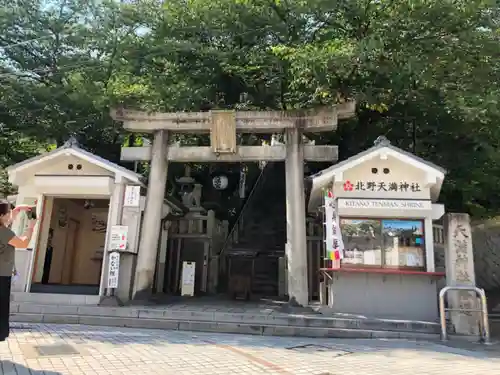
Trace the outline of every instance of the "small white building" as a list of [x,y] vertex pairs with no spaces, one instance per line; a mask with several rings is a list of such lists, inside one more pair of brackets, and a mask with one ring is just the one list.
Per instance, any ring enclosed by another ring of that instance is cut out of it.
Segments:
[[[71,139],[61,147],[7,168],[10,182],[18,188],[18,194],[14,198],[16,204],[28,204],[36,206],[39,219],[29,249],[19,249],[16,253],[16,267],[20,276],[13,286],[13,292],[38,292],[88,295],[87,303],[97,303],[105,293],[107,282],[106,252],[113,226],[127,226],[127,244],[121,253],[120,269],[117,295],[124,300],[129,300],[131,292],[135,259],[137,251],[144,198],[139,193],[145,188],[140,175],[82,149],[75,140]],[[163,210],[164,217],[172,211],[182,211],[182,207],[166,200]],[[12,226],[17,234],[22,233],[26,223],[26,217],[21,216]],[[162,230],[162,243],[166,245],[166,230]]]
[[325,190],[330,189],[336,200],[337,220],[345,247],[343,260],[324,261],[321,271],[328,286],[328,305],[336,312],[421,320],[435,320],[438,315],[438,283],[446,274],[436,271],[433,234],[433,222],[444,216],[444,206],[437,202],[445,175],[445,170],[414,155],[391,145],[384,137],[380,137],[374,147],[307,178],[311,189],[308,204],[309,214],[318,214],[323,206]]

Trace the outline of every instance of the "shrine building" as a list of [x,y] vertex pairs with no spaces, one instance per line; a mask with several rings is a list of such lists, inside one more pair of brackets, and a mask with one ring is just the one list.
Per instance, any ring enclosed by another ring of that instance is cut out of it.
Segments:
[[[236,265],[226,248],[238,243],[238,230],[216,216],[213,210],[204,207],[202,191],[206,188],[194,179],[187,167],[183,176],[175,176],[181,196],[166,196],[168,162],[189,163],[216,163],[222,161],[239,163],[262,162],[284,164],[286,187],[283,199],[287,209],[282,218],[287,234],[274,252],[246,254],[241,248],[239,260],[242,272],[250,270],[247,279],[237,279],[249,295],[257,294],[258,272],[270,274],[277,285],[266,297],[286,299],[303,306],[318,301],[333,312],[410,319],[435,320],[437,316],[437,294],[445,276],[444,269],[436,264],[436,223],[444,214],[444,205],[437,203],[445,174],[442,168],[390,144],[387,139],[380,137],[372,148],[337,164],[337,146],[317,146],[303,142],[303,133],[334,130],[338,120],[351,117],[354,112],[353,103],[347,103],[328,110],[295,113],[215,111],[204,113],[149,114],[131,111],[114,111],[113,115],[128,131],[153,134],[152,145],[122,148],[122,161],[150,161],[149,181],[145,182],[141,175],[87,152],[74,139],[52,151],[8,168],[9,179],[19,190],[14,203],[34,205],[40,218],[29,249],[16,251],[16,265],[21,276],[12,289],[17,293],[71,296],[89,304],[147,300],[156,294],[196,296],[221,294],[223,280]],[[324,227],[325,215],[332,212],[342,240],[342,260],[329,259]],[[284,135],[284,142],[258,146],[240,146],[236,144],[236,133],[271,132]],[[210,133],[211,147],[185,147],[169,143],[169,133],[174,132]],[[332,166],[311,176],[304,176],[304,161],[333,162]],[[334,212],[325,210],[325,192],[334,199]],[[27,222],[20,217],[12,227],[20,234]]]
[[308,205],[308,213],[324,215],[324,200],[325,190],[331,191],[336,202],[335,220],[338,224],[344,247],[342,260],[325,260],[320,269],[319,276],[328,305],[336,312],[365,314],[369,316],[380,316],[421,320],[431,320],[436,318],[438,310],[438,291],[445,274],[442,269],[436,271],[435,256],[434,223],[444,216],[444,205],[437,203],[445,174],[444,169],[396,147],[383,137],[379,137],[373,147],[309,177],[311,189]]

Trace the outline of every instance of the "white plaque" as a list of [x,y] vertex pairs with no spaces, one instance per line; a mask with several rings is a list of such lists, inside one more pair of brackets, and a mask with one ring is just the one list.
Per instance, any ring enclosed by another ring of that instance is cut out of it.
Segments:
[[108,275],[107,280],[107,287],[110,288],[117,288],[118,286],[119,269],[120,261],[120,253],[116,252],[111,252],[109,255]]
[[411,253],[407,253],[406,256],[406,266],[411,267],[416,267],[420,266],[420,263],[417,256],[415,254]]
[[181,290],[181,296],[194,296],[195,278],[196,262],[184,261],[182,269]]
[[360,199],[342,198],[338,200],[338,204],[340,209],[344,209],[348,208],[355,209],[376,209],[399,210],[421,210],[432,211],[432,202],[424,200],[398,200],[376,199]]
[[126,187],[125,192],[124,203],[124,207],[139,207],[140,203],[140,186],[136,186],[130,185]]
[[126,250],[127,246],[128,228],[127,226],[112,226],[111,229],[109,245],[109,249],[112,250],[118,250],[122,251]]

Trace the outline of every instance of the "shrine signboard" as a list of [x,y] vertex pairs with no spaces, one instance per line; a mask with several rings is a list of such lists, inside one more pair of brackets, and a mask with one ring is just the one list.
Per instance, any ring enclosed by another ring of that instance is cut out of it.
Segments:
[[365,191],[380,192],[413,192],[413,193],[421,191],[421,185],[419,182],[405,181],[398,182],[394,181],[393,182],[377,181],[358,181],[352,182],[348,180],[343,183],[343,190],[346,192],[356,191],[359,192]]

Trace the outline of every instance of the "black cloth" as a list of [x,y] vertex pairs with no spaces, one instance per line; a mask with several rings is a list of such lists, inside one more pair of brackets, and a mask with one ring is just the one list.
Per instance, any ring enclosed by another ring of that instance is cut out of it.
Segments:
[[9,325],[10,305],[11,283],[11,277],[4,276],[0,276],[0,342],[5,340],[9,335]]

